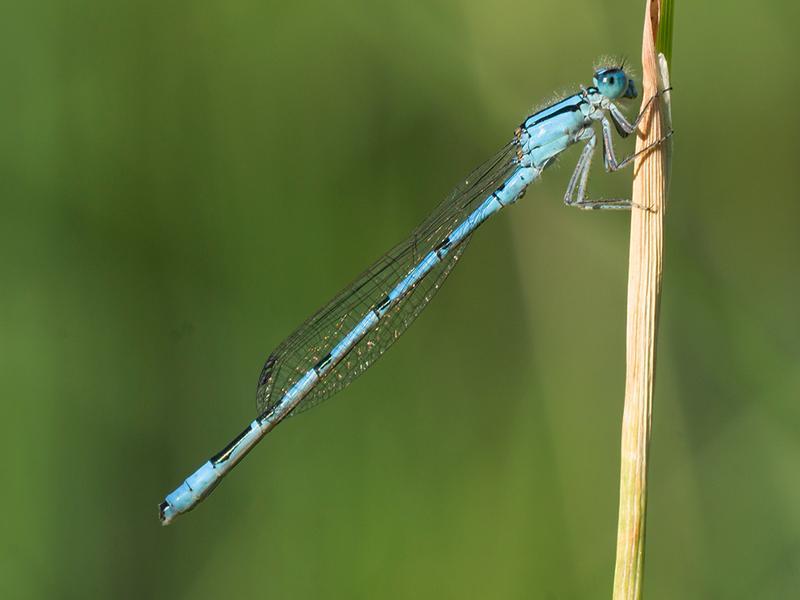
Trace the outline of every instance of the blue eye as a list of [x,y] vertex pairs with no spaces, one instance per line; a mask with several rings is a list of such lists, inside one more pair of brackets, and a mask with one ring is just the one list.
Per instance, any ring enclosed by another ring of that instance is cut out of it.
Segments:
[[619,68],[605,68],[597,71],[594,75],[594,84],[598,89],[601,94],[611,100],[619,99],[620,97],[631,98],[636,96],[635,87],[632,80],[629,80],[623,70]]

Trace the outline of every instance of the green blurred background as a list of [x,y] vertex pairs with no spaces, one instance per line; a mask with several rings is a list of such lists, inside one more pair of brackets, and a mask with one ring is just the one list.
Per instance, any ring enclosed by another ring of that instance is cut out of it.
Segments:
[[[619,433],[623,392],[628,216],[566,210],[560,199],[578,152],[574,150],[517,205],[480,230],[439,297],[383,361],[333,401],[281,425],[200,508],[165,530],[157,522],[156,505],[190,472],[253,419],[256,380],[265,356],[301,321],[416,224],[466,172],[494,152],[535,105],[588,80],[598,54],[625,54],[638,64],[644,2],[401,1],[383,2],[128,1],[4,2],[0,27],[0,274],[3,475],[0,592],[3,598],[395,598],[608,598],[612,584],[617,510]],[[675,140],[652,454],[645,597],[650,598],[791,598],[800,587],[800,377],[798,143],[797,4],[776,0],[759,3],[678,3],[673,62]],[[592,181],[596,193],[627,194],[631,173],[599,177]]]

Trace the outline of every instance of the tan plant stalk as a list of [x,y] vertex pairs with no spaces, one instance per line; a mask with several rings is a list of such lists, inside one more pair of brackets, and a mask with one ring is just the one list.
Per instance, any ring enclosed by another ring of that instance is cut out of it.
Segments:
[[[637,158],[634,165],[628,287],[627,314],[626,386],[621,441],[620,495],[615,574],[613,600],[632,600],[641,598],[644,564],[648,461],[654,381],[657,330],[662,276],[663,238],[663,219],[666,201],[669,143],[664,143]],[[665,58],[659,63],[655,42],[658,32],[661,0],[647,0],[642,53],[642,97],[644,102],[658,92],[661,67],[664,81],[668,79]],[[654,102],[638,128],[646,134],[638,136],[636,147],[637,151],[660,139],[666,130],[662,117],[662,101]]]

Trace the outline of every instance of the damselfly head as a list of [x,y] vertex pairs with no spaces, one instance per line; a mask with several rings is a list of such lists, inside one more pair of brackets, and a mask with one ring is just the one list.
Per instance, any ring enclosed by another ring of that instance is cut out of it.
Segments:
[[602,68],[596,71],[593,78],[594,85],[602,95],[611,100],[615,100],[621,98],[636,98],[638,94],[634,81],[627,76],[622,67],[611,67],[609,68]]

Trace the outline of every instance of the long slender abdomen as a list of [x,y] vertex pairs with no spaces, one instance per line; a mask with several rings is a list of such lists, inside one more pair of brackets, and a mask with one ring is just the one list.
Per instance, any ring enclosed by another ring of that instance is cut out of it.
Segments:
[[338,363],[342,361],[397,303],[428,275],[435,266],[464,241],[489,217],[520,197],[526,188],[538,175],[540,170],[531,166],[529,157],[525,157],[526,166],[520,166],[493,192],[413,267],[392,289],[387,295],[367,312],[356,325],[349,330],[314,367],[303,373],[272,408],[263,413],[221,451],[205,463],[184,481],[176,490],[169,494],[158,509],[163,524],[168,524],[179,515],[192,509],[204,499],[227,473],[276,425],[291,412]]

